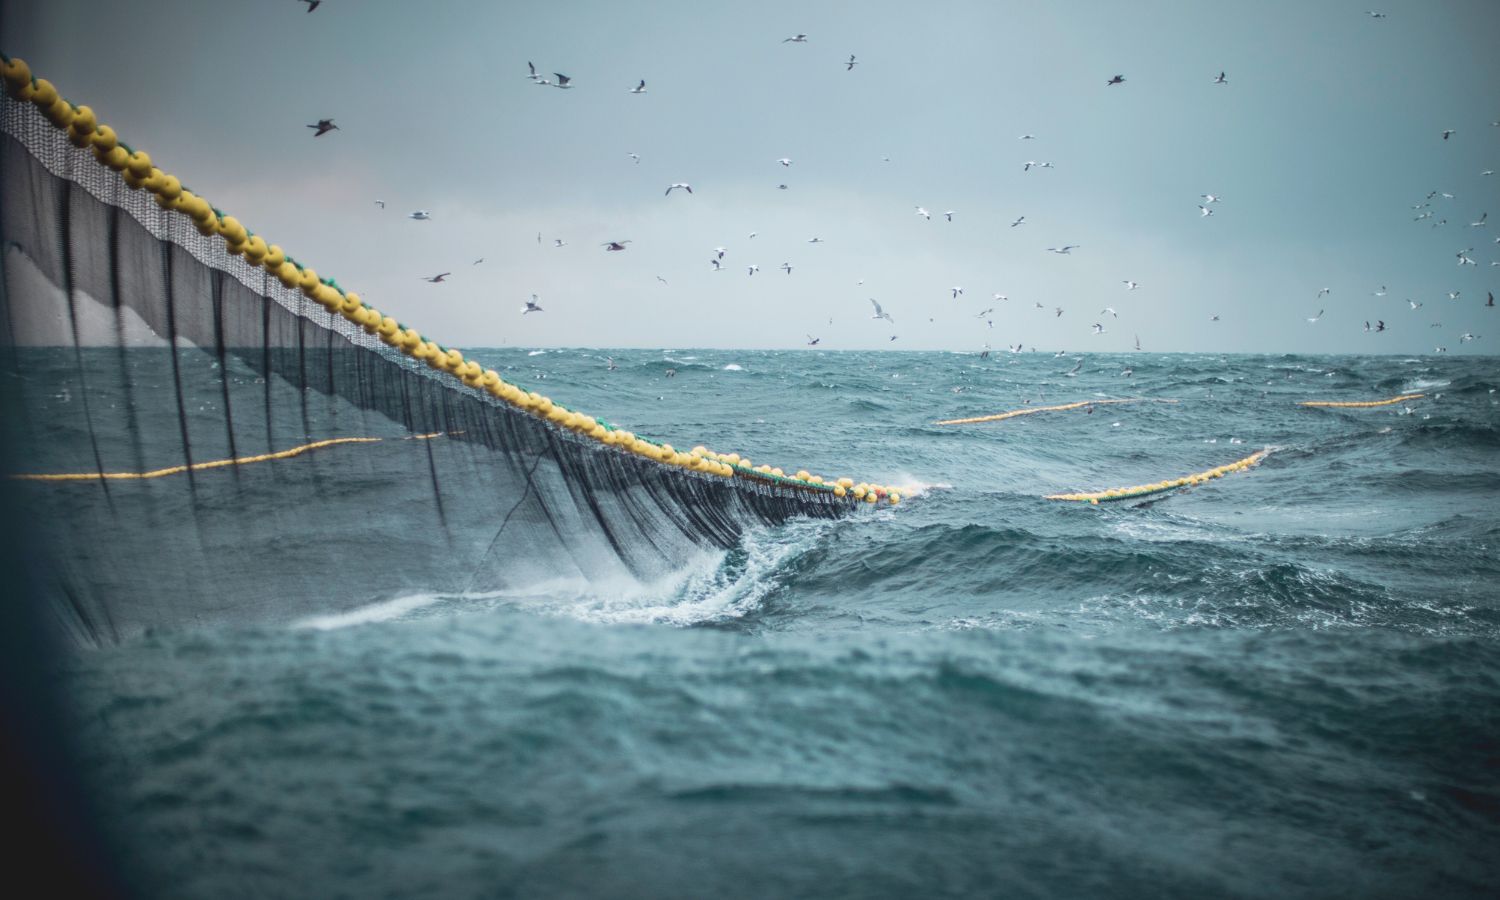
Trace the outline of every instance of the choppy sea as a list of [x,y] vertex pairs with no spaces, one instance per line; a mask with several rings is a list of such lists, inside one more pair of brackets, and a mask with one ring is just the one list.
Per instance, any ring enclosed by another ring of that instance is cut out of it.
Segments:
[[[1495,358],[997,354],[493,349],[473,355],[529,388],[681,447],[701,443],[790,469],[920,488],[899,506],[751,531],[740,544],[650,583],[539,583],[524,592],[409,595],[287,626],[163,628],[114,646],[68,652],[60,675],[85,782],[142,895],[157,897],[1148,897],[1495,896],[1500,862],[1500,364]],[[1092,506],[1041,500],[1043,494],[1148,483],[1228,463],[1268,447],[1260,466],[1145,503]],[[1109,397],[1147,400],[963,426],[935,426],[937,420]],[[1396,406],[1351,410],[1299,408],[1298,400],[1372,400],[1407,392],[1426,396]],[[398,514],[372,504],[371,541],[390,539],[373,519]]]

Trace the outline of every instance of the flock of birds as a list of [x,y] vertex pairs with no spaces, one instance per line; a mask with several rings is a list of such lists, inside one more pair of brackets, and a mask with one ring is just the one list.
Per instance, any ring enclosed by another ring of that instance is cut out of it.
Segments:
[[[534,63],[528,61],[526,78],[537,86],[568,90],[575,89],[574,78],[554,71],[549,78],[539,72]],[[1432,202],[1452,200],[1455,196],[1448,192],[1434,190],[1421,202],[1412,206],[1418,222],[1433,220],[1437,215]],[[1222,198],[1216,192],[1199,194],[1199,217],[1205,220],[1214,216]],[[1110,305],[1097,313],[1101,320],[1093,323],[1090,330],[1092,336],[1107,333],[1102,317],[1118,319],[1119,313]],[[313,137],[319,138],[339,129],[330,116],[306,127],[314,130]],[[874,313],[870,318],[895,326],[895,319],[875,298],[869,298]],[[723,263],[728,249],[719,245],[708,262],[714,272],[727,271]],[[605,252],[624,252],[632,242],[629,238],[602,242],[601,246]],[[692,196],[694,187],[688,182],[672,182],[665,187],[664,195],[669,197],[677,190]],[[1028,160],[1022,165],[1023,172],[1054,169],[1051,161]],[[1457,252],[1458,266],[1476,266],[1472,246]],[[1044,248],[1047,253],[1071,256],[1081,245],[1065,244]],[[1374,325],[1365,320],[1363,330],[1368,333],[1385,333],[1389,327],[1384,319],[1376,319]],[[520,311],[522,315],[544,311],[535,293]],[[993,314],[996,307],[991,306],[976,314],[990,329],[994,328]],[[808,44],[809,36],[803,32],[783,38],[782,44]],[[413,221],[430,221],[432,217],[430,210],[420,209],[407,214]],[[1123,74],[1115,74],[1103,82],[1107,88],[1125,85],[1127,80]],[[642,77],[627,93],[641,95],[647,92],[647,81]],[[1482,212],[1468,227],[1476,229],[1487,227],[1487,212]],[[442,283],[453,273],[445,272],[422,278],[432,284]],[[847,60],[839,63],[850,73],[861,62],[851,53]],[[934,213],[917,204],[914,214],[929,223]],[[1127,277],[1121,281],[1127,291],[1136,292],[1143,285]],[[1210,80],[1214,85],[1228,85],[1227,72],[1222,70]],[[1316,315],[1306,317],[1307,324],[1315,326],[1321,321],[1326,310],[1321,308]],[[750,263],[744,266],[748,277],[753,277],[761,270],[758,264]],[[789,156],[774,160],[783,170],[795,164]],[[1441,140],[1447,142],[1459,131],[1448,127],[1441,132]],[[309,14],[317,9],[324,0],[299,0],[307,4]],[[1009,223],[1010,229],[1028,225],[1024,214]],[[1409,310],[1414,312],[1423,308],[1425,303],[1407,298]],[[953,222],[957,211],[950,209],[939,213],[946,222]],[[1462,344],[1479,339],[1477,335],[1465,331],[1459,339]],[[819,336],[807,334],[807,346],[818,346],[823,342]],[[964,296],[964,287],[955,286],[950,289],[953,300]],[[777,267],[789,277],[794,268],[789,260]],[[1430,222],[1432,229],[1448,225],[1444,216]],[[1387,19],[1387,14],[1372,10],[1367,12],[1371,19]],[[1025,348],[1020,343],[1006,347],[1012,353],[1021,353]],[[1332,288],[1324,287],[1317,292],[1317,300],[1329,295]],[[991,300],[1004,303],[1009,298],[1001,293],[994,293]],[[1022,141],[1036,141],[1037,135],[1026,133],[1017,138]],[[1065,311],[1062,306],[1053,306],[1053,317],[1062,317]],[[640,155],[632,152],[626,155],[635,165],[640,163]],[[552,244],[556,248],[567,246],[567,242],[558,237]],[[806,241],[810,244],[822,244],[823,238],[815,236]],[[1383,285],[1373,296],[1378,298],[1388,295]],[[988,358],[991,348],[986,342],[980,355]],[[1221,322],[1221,315],[1214,313],[1207,318],[1211,322]],[[1491,291],[1484,306],[1494,307],[1494,299]],[[1460,291],[1450,291],[1449,300],[1459,300]],[[1437,345],[1433,352],[1447,352],[1446,346]],[[1136,334],[1135,349],[1141,350],[1140,339]],[[385,209],[385,201],[375,200],[378,207]],[[1034,309],[1046,309],[1042,303],[1035,302]],[[1433,322],[1429,327],[1440,328],[1442,322]],[[1494,175],[1493,170],[1485,170],[1480,175]],[[787,190],[788,184],[777,184],[778,189]],[[666,279],[658,274],[657,280],[666,285]],[[1490,261],[1489,266],[1500,266],[1500,261]],[[891,334],[889,341],[896,341],[899,335]],[[543,236],[539,233],[536,240],[541,244]],[[756,238],[756,232],[750,232],[749,239]],[[483,263],[482,257],[473,264]],[[1129,375],[1128,367],[1122,374]],[[1493,242],[1500,244],[1499,236]]]

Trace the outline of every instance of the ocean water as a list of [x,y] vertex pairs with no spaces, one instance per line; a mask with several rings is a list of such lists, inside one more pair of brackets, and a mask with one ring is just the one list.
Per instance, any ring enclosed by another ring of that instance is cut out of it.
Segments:
[[[1006,354],[475,350],[509,379],[652,437],[750,454],[758,462],[917,488],[901,506],[750,531],[739,545],[651,579],[590,583],[560,578],[505,592],[413,591],[325,614],[309,595],[307,616],[288,626],[196,623],[66,655],[60,676],[85,779],[141,893],[155,897],[658,897],[1493,896],[1500,870],[1500,369],[1495,358],[1083,355]],[[1043,501],[1042,494],[1147,483],[1228,463],[1268,447],[1261,466],[1146,503],[1093,506]],[[1128,397],[1146,401],[945,428],[933,421],[1055,403]],[[372,493],[368,560],[401,553],[389,517]],[[1373,400],[1408,391],[1425,398],[1375,410],[1304,409],[1300,399]],[[239,552],[270,565],[285,548],[248,543]]]

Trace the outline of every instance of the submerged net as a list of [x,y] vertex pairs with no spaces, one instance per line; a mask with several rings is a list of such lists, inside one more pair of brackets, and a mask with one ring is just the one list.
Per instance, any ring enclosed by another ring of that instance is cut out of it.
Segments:
[[330,281],[298,282],[302,267],[273,275],[266,244],[214,209],[209,228],[185,207],[189,193],[166,205],[159,169],[142,179],[101,164],[100,146],[114,141],[72,106],[37,95],[44,82],[18,78],[7,59],[8,94],[0,97],[0,238],[4,245],[0,340],[10,512],[27,525],[36,578],[60,628],[80,644],[107,643],[159,626],[277,621],[344,609],[411,592],[501,591],[559,578],[650,577],[679,566],[703,547],[731,547],[747,528],[800,516],[838,516],[878,491],[737,467],[738,458],[673,451],[499,383],[486,371],[368,309]]

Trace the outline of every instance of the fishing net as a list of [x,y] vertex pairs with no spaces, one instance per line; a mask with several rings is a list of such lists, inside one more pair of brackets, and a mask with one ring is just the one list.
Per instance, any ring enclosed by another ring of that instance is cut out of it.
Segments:
[[147,190],[134,189],[23,96],[0,96],[0,236],[4,249],[0,325],[8,510],[25,528],[35,577],[61,630],[81,644],[110,643],[154,627],[276,621],[350,608],[405,594],[505,591],[556,579],[648,578],[676,567],[703,547],[731,547],[747,528],[800,516],[836,516],[854,507],[842,488],[747,472],[665,451],[672,466],[653,459],[660,445],[613,446],[613,426],[544,416],[501,399],[476,374],[436,369],[237,254]]

